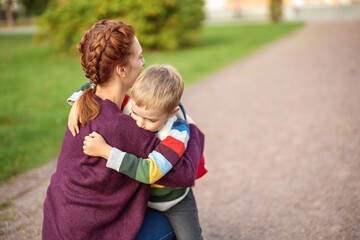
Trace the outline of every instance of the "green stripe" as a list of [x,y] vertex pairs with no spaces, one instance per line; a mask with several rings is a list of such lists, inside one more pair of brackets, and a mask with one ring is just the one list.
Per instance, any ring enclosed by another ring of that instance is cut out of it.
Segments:
[[150,196],[149,200],[152,202],[164,202],[171,201],[177,199],[182,196],[186,192],[186,188],[179,188],[165,187],[163,188],[151,188],[150,192]]
[[139,158],[137,158],[141,160],[140,161],[137,168],[136,177],[135,179],[143,183],[149,184],[150,182],[149,176],[150,170],[150,162],[148,160]]
[[134,179],[136,178],[136,174],[139,163],[139,159],[135,156],[131,154],[125,154],[125,155],[120,167],[119,172],[124,174]]

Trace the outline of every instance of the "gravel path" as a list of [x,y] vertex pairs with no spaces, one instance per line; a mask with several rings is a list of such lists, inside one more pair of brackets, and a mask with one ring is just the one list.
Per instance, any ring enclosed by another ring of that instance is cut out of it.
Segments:
[[[360,19],[334,22],[314,22],[306,24],[301,30],[269,45],[246,59],[235,63],[185,90],[183,104],[206,135],[206,158],[210,173],[198,181],[195,190],[205,239],[264,239],[268,240],[290,239],[295,240],[312,239],[337,240],[342,239],[351,240],[360,239],[360,59]],[[0,199],[2,203],[0,209],[0,239],[41,239],[42,205],[49,177],[55,166],[54,161],[43,167],[18,178],[8,186],[0,186]]]

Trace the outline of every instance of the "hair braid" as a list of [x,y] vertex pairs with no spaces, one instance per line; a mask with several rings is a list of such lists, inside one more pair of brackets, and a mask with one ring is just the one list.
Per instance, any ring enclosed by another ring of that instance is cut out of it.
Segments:
[[112,27],[107,27],[107,29],[102,33],[98,35],[96,40],[94,44],[90,47],[90,52],[88,56],[88,63],[86,68],[88,68],[90,81],[96,84],[99,83],[100,79],[100,75],[99,70],[100,70],[100,66],[99,62],[101,61],[102,55],[105,50],[107,47],[107,43],[111,36],[113,29]]
[[[78,45],[78,49],[81,54],[81,58],[80,61],[86,77],[89,78],[91,83],[100,84],[104,83],[110,78],[114,68],[118,65],[126,65],[131,54],[131,49],[135,33],[133,27],[121,21],[101,20],[93,25],[84,35]],[[79,100],[79,104],[80,121],[82,125],[86,124],[88,120],[93,120],[99,113],[100,109],[100,105],[94,97],[95,89],[91,89],[86,90]]]
[[103,20],[101,21],[96,23],[87,31],[86,32],[77,46],[78,51],[81,53],[81,60],[80,58],[82,68],[85,74],[86,79],[87,78],[90,78],[86,65],[86,58],[87,56],[85,48],[89,40],[89,37],[96,27],[102,24],[104,24],[105,20]]

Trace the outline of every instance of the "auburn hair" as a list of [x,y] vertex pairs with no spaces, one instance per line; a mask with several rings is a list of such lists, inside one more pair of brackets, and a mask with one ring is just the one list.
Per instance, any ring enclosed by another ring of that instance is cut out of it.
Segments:
[[[97,22],[86,32],[77,46],[81,56],[81,62],[82,68],[85,73],[85,77],[88,78],[91,84],[100,85],[108,81],[117,65],[126,66],[132,53],[132,47],[135,35],[135,31],[133,27],[121,21],[107,20],[102,20]],[[94,87],[86,90],[78,100],[78,106],[81,125],[85,126],[88,121],[96,118],[100,111],[100,105],[94,97],[96,87]]]

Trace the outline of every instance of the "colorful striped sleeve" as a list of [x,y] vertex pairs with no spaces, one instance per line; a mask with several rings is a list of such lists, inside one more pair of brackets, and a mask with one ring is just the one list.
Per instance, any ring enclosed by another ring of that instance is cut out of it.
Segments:
[[113,148],[109,156],[106,166],[126,175],[142,183],[151,184],[157,181],[165,175],[176,164],[183,154],[187,146],[190,132],[189,127],[186,121],[175,117],[176,120],[174,121],[170,131],[166,138],[160,142],[160,144],[149,154],[148,158],[139,158],[132,154],[124,152],[116,148]]

